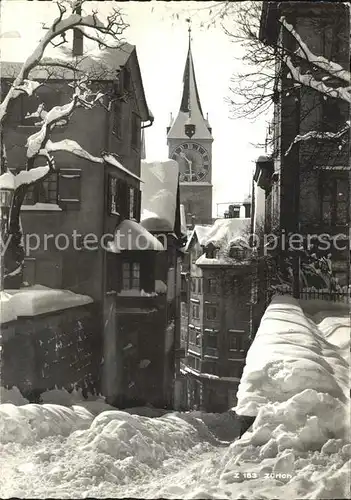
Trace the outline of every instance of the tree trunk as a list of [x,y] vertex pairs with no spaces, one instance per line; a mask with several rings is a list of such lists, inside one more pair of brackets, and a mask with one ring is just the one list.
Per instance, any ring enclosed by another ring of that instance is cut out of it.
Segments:
[[[23,245],[23,235],[20,220],[20,210],[27,190],[27,186],[21,186],[14,195],[14,198],[10,213],[7,229],[4,236],[5,242],[10,241],[3,256],[4,262],[4,287],[7,289],[19,289],[23,284],[23,267],[25,251]],[[10,274],[15,272],[15,274]]]

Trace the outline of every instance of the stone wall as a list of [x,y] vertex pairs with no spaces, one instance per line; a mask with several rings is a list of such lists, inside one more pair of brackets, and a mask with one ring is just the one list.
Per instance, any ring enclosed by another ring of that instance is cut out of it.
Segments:
[[25,397],[31,401],[39,401],[39,397],[42,392],[56,387],[69,389],[75,386],[87,389],[91,392],[100,391],[101,338],[101,323],[96,304],[87,305],[32,317],[23,317],[9,323],[1,325],[2,340],[1,367],[1,385],[7,387],[17,386]]

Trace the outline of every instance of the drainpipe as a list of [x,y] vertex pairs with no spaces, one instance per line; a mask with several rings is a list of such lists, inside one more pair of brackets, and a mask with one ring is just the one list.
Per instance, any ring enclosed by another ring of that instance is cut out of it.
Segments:
[[154,117],[148,119],[149,123],[145,125],[142,125],[141,128],[142,130],[149,127],[153,125],[154,119]]
[[[300,224],[299,220],[300,214],[300,172],[301,168],[300,163],[300,157],[299,153],[300,149],[298,142],[296,145],[296,164],[294,180],[294,227],[295,231],[300,232]],[[293,297],[298,299],[300,296],[300,259],[299,255],[295,250],[293,258]],[[296,104],[296,135],[299,135],[300,131],[301,105],[300,96]]]

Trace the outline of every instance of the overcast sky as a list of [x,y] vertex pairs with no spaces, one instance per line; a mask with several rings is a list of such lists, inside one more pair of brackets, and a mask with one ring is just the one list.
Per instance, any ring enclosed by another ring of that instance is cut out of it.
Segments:
[[[128,2],[122,3],[106,1],[104,2],[87,2],[85,9],[95,7],[104,14],[114,5],[120,6],[125,14],[125,19],[131,27],[123,34],[129,43],[136,45],[147,101],[155,117],[154,125],[146,131],[146,149],[147,159],[163,159],[167,157],[166,133],[171,111],[175,116],[179,109],[182,90],[182,80],[188,44],[188,25],[185,19],[190,15],[192,19],[192,50],[199,93],[204,113],[208,113],[214,136],[213,153],[214,215],[216,215],[216,203],[242,200],[248,194],[254,166],[254,160],[261,152],[249,143],[263,142],[265,137],[266,117],[252,123],[248,120],[234,120],[230,118],[231,111],[228,104],[223,100],[229,95],[229,88],[231,73],[242,70],[242,63],[233,58],[241,56],[241,48],[232,43],[219,26],[206,29],[200,27],[201,21],[208,22],[208,9],[200,9],[208,5],[204,2]],[[2,40],[4,57],[5,46],[15,45],[22,48],[24,54],[31,49],[31,43],[40,38],[41,22],[56,18],[57,8],[52,2],[12,0],[1,0],[1,33],[8,33]],[[14,31],[20,32],[22,38],[10,38],[15,35]],[[179,14],[179,20],[173,14]]]

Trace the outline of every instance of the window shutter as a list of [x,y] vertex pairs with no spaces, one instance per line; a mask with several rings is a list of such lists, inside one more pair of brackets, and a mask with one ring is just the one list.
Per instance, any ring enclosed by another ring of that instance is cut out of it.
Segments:
[[123,180],[119,180],[118,183],[119,186],[117,192],[118,199],[117,200],[117,204],[119,208],[119,212],[123,220],[124,219],[129,218],[129,191],[128,184]]
[[62,209],[69,210],[80,210],[81,194],[81,170],[75,169],[60,169],[59,176],[59,194],[58,198],[59,204]]
[[141,211],[141,190],[137,189],[135,189],[135,211],[134,217],[138,222],[140,221]]
[[108,197],[107,202],[108,206],[107,209],[109,214],[118,214],[119,212],[118,201],[118,179],[117,179],[109,174],[108,181]]

